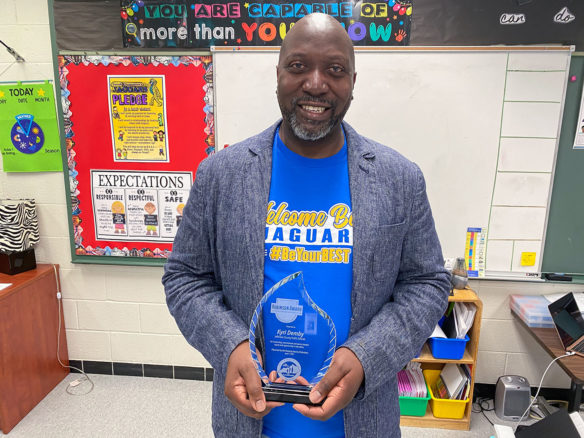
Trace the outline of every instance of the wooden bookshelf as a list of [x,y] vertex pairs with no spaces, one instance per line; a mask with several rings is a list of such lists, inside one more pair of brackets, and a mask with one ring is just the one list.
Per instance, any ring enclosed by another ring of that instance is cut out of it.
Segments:
[[467,302],[475,304],[477,309],[473,324],[468,334],[470,339],[466,346],[463,358],[459,360],[439,359],[434,358],[427,343],[425,344],[419,357],[412,360],[421,363],[423,369],[438,369],[447,363],[454,363],[470,365],[471,371],[471,388],[469,396],[470,401],[467,404],[464,415],[462,419],[455,419],[437,418],[433,416],[429,401],[428,404],[426,414],[420,417],[412,416],[400,416],[400,426],[418,427],[437,428],[459,430],[469,430],[472,408],[472,400],[474,388],[481,323],[483,305],[475,292],[470,289],[455,290],[453,295],[449,297],[449,302]]

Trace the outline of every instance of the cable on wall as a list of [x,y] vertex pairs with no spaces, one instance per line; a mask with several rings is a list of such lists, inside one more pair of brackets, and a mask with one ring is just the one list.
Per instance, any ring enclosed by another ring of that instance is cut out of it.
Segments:
[[[62,295],[56,265],[53,265],[57,287],[57,296],[58,318],[57,350],[57,358],[58,362],[62,367],[74,370],[82,374],[84,376],[70,382],[69,383],[65,390],[70,395],[85,395],[90,393],[94,388],[94,383],[88,375],[82,370],[74,366],[66,365],[61,361],[59,353],[60,353],[60,346],[61,332],[62,318],[61,305]],[[89,382],[90,386],[87,392],[77,393],[70,390],[75,387],[85,382]]]

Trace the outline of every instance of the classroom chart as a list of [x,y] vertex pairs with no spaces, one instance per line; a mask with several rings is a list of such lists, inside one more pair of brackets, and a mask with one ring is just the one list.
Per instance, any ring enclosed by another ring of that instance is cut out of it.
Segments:
[[144,172],[91,170],[92,205],[97,240],[135,240],[172,243],[182,219],[182,212],[188,198],[194,175],[189,172]]
[[[504,47],[429,49],[412,47],[400,49],[358,48],[356,54],[357,79],[354,92],[355,97],[345,119],[361,134],[392,147],[420,166],[426,178],[427,190],[445,257],[464,257],[468,228],[487,229],[483,271],[485,276],[537,277],[539,273],[558,135],[571,52],[569,47]],[[275,95],[277,52],[252,48],[234,51],[218,47],[213,50],[215,71],[217,145],[232,144],[264,129],[281,116]],[[250,68],[254,75],[241,75]],[[244,112],[240,102],[246,102]]]

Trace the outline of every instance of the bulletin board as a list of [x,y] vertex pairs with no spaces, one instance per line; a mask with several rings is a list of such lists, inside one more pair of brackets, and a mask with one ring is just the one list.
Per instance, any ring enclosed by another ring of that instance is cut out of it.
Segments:
[[214,151],[214,119],[212,103],[213,83],[212,58],[205,56],[94,56],[60,55],[59,70],[67,152],[68,186],[70,209],[72,258],[74,262],[95,263],[162,264],[169,254],[198,165],[206,156]]

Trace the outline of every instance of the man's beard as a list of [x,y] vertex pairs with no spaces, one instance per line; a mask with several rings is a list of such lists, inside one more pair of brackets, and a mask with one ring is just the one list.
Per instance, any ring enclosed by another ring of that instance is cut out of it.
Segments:
[[343,115],[333,116],[328,120],[312,125],[308,121],[307,124],[314,127],[316,129],[309,129],[298,121],[296,111],[297,105],[300,100],[306,103],[325,103],[330,106],[330,110],[333,115],[335,113],[336,105],[332,102],[324,99],[300,97],[292,99],[292,109],[290,112],[280,104],[283,118],[287,121],[295,136],[304,141],[315,141],[320,140],[328,136],[340,121]]

